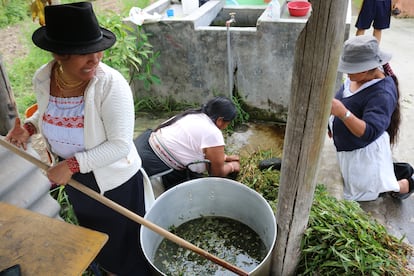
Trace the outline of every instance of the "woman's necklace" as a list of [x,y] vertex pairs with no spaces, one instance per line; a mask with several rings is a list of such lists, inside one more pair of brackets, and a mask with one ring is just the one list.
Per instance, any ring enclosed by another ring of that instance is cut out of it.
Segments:
[[61,65],[56,65],[54,71],[54,76],[56,85],[62,93],[67,92],[78,90],[84,87],[89,81],[70,80],[70,79],[65,78],[65,76]]

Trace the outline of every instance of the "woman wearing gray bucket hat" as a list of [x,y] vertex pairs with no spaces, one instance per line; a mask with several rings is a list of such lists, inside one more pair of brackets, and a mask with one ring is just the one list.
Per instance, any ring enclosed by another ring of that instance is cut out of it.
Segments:
[[330,124],[330,134],[333,138],[337,153],[338,160],[344,182],[344,198],[348,200],[365,201],[375,200],[380,195],[390,192],[389,194],[400,199],[406,199],[414,190],[413,168],[408,163],[393,163],[391,145],[396,143],[400,121],[400,114],[398,82],[388,63],[391,59],[391,55],[380,50],[377,39],[372,36],[365,35],[350,38],[344,44],[342,55],[339,62],[338,71],[348,74],[345,80],[332,102]]
[[[33,34],[32,39],[35,45],[53,54],[53,60],[39,68],[34,76],[33,81],[38,107],[37,111],[21,125],[18,118],[15,125],[5,139],[18,146],[25,148],[30,136],[35,133],[41,133],[44,137],[51,155],[55,157],[47,174],[51,182],[63,186],[72,178],[139,215],[145,215],[143,180],[141,169],[141,159],[133,143],[134,121],[134,106],[132,93],[127,81],[119,72],[101,62],[104,50],[112,46],[116,40],[114,33],[99,26],[90,2],[80,2],[70,4],[45,6],[46,25],[36,30]],[[108,234],[109,239],[96,258],[96,262],[106,271],[120,275],[149,275],[149,267],[142,253],[138,237],[140,225],[66,184],[65,189],[80,225]]]

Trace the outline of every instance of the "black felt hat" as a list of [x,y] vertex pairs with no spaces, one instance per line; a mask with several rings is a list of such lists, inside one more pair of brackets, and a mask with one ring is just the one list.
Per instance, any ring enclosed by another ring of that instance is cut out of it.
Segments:
[[45,19],[46,25],[39,28],[33,33],[32,38],[34,44],[43,49],[58,54],[85,54],[99,52],[109,48],[116,42],[116,37],[112,32],[99,26],[98,22],[93,10],[91,2],[79,2],[69,4],[45,6]]

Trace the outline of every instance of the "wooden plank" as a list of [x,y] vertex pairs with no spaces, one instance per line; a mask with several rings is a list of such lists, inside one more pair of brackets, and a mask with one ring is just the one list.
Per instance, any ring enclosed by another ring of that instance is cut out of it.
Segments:
[[81,275],[93,260],[106,242],[108,238],[107,234],[102,233],[82,227],[71,224],[2,202],[0,202],[0,271],[16,264],[20,264],[23,275]]

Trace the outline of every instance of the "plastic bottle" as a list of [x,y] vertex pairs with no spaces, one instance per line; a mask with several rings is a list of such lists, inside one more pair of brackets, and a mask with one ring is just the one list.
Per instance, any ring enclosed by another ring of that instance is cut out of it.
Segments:
[[268,5],[266,9],[266,14],[268,19],[272,20],[276,20],[280,18],[280,4],[278,0],[272,0]]

